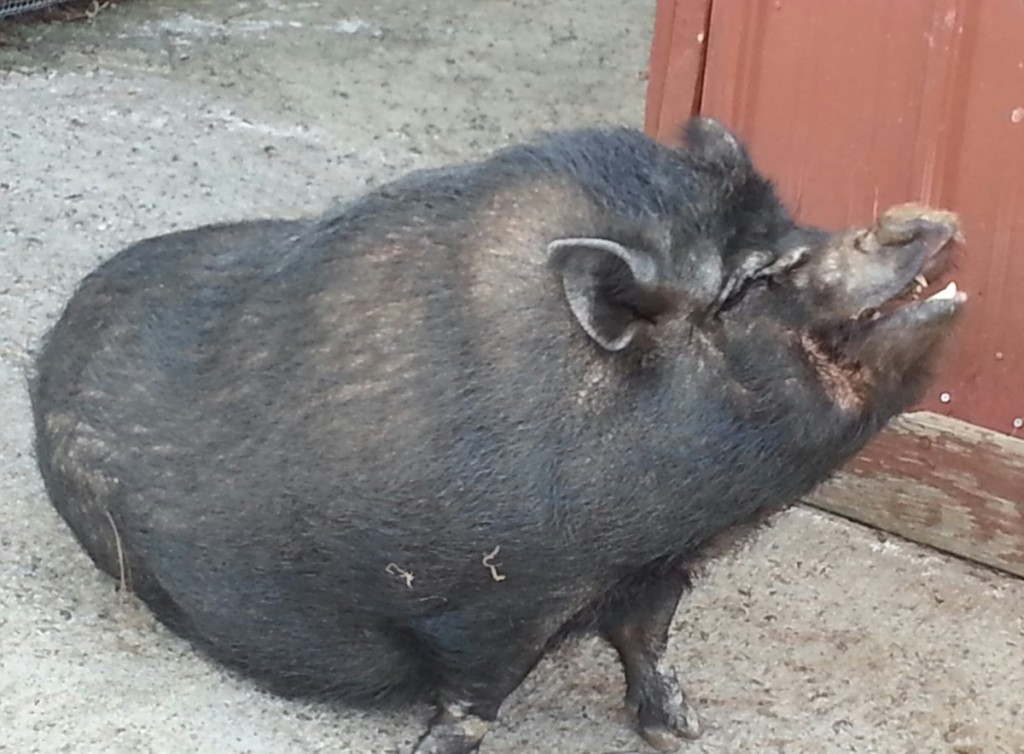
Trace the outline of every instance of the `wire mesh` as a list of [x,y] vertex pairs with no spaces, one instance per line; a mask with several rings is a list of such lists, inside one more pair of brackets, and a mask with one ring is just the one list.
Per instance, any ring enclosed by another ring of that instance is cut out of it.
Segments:
[[0,0],[0,18],[8,17],[39,10],[60,4],[66,0]]

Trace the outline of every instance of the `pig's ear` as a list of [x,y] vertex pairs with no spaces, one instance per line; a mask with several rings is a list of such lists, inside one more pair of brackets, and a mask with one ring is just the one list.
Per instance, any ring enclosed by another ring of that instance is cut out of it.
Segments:
[[658,266],[649,254],[604,238],[565,238],[552,241],[547,248],[549,265],[560,275],[570,309],[585,332],[602,347],[610,351],[618,351],[628,346],[643,323],[652,321],[671,308],[672,297],[658,286]]
[[687,150],[710,162],[717,164],[729,170],[746,172],[752,165],[748,152],[740,141],[731,131],[718,121],[708,117],[696,116],[687,121],[683,128],[683,139]]

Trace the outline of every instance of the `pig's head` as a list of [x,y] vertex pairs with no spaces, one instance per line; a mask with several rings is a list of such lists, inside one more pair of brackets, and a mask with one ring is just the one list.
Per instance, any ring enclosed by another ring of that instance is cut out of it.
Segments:
[[919,294],[947,268],[950,243],[960,235],[954,214],[912,205],[896,207],[883,214],[872,227],[831,234],[795,224],[781,206],[769,182],[755,171],[742,144],[721,125],[702,117],[688,124],[683,155],[693,173],[720,192],[713,215],[726,218],[732,234],[713,244],[669,244],[667,248],[648,248],[613,238],[559,238],[548,247],[549,261],[561,276],[568,304],[580,326],[600,348],[613,353],[650,340],[637,337],[669,320],[685,320],[727,339],[748,337],[750,324],[761,322],[782,332],[767,348],[785,348],[787,341],[804,350],[807,362],[817,371],[826,391],[850,408],[856,403],[888,414],[905,408],[919,397],[939,342],[947,334],[966,297],[953,284],[925,298]]

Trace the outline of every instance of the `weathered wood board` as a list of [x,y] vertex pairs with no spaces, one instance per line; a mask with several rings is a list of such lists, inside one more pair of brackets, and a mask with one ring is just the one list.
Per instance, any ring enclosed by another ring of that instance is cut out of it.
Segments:
[[806,499],[806,503],[905,537],[1024,577],[1024,441],[961,421],[928,412],[919,412],[898,418],[837,476]]

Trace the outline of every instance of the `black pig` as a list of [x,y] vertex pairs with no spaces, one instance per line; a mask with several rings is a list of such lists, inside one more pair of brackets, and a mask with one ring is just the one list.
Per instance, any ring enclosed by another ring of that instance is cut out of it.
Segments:
[[947,213],[904,207],[869,228],[833,234],[795,224],[735,137],[713,120],[695,119],[685,127],[686,145],[670,150],[631,130],[588,130],[552,135],[463,166],[418,172],[371,192],[326,218],[207,227],[143,241],[112,258],[84,280],[40,351],[32,386],[38,459],[52,502],[99,566],[136,592],[167,625],[219,660],[283,693],[362,703],[426,696],[440,710],[415,752],[473,752],[506,697],[560,638],[589,628],[607,639],[621,656],[639,732],[666,751],[699,729],[664,653],[669,623],[689,580],[687,568],[716,536],[795,500],[843,465],[886,421],[918,399],[935,351],[965,297],[950,287],[930,300],[904,300],[916,276],[940,271],[957,222]]

